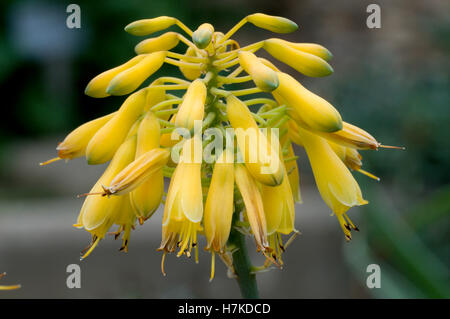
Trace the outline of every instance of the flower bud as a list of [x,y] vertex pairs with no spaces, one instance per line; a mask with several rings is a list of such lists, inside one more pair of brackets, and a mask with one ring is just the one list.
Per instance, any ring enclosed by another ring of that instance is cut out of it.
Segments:
[[109,84],[106,90],[107,94],[118,95],[124,95],[132,92],[138,88],[145,80],[155,72],[163,65],[166,54],[165,52],[155,52],[149,54],[141,61],[134,66],[120,73],[113,78]]
[[242,67],[252,78],[258,88],[265,92],[270,92],[277,88],[279,84],[278,76],[277,76],[276,72],[267,66],[256,57],[253,53],[246,51],[240,51],[238,54],[239,62]]
[[85,94],[91,97],[97,98],[101,98],[105,97],[110,96],[106,91],[110,82],[115,76],[124,71],[134,66],[144,59],[147,55],[138,55],[127,62],[117,67],[104,72],[100,74],[90,81],[85,89]]
[[[179,68],[185,78],[192,81],[200,77],[202,73],[202,70],[198,68],[192,68],[184,65],[180,65]],[[194,57],[196,56],[196,51],[193,47],[188,47],[186,51],[185,55],[189,57],[191,56]]]
[[136,45],[135,50],[136,54],[146,54],[161,51],[167,51],[173,48],[178,45],[179,41],[178,33],[174,32],[167,32],[158,37],[154,38],[147,39],[142,41]]
[[296,121],[298,125],[310,130],[326,132],[334,132],[342,129],[342,120],[340,115],[338,112],[332,105],[322,98],[306,89],[292,77],[286,73],[279,72],[278,75],[280,83],[279,87],[275,90],[272,93],[279,103],[288,105],[289,109],[288,110],[290,116]]
[[[162,199],[164,188],[164,179],[162,169],[152,174],[147,180],[130,193],[130,199],[133,206],[136,211],[136,215],[141,223],[152,215],[160,205]],[[151,150],[159,147],[160,137],[160,125],[158,120],[153,113],[149,111],[140,124],[137,135],[136,158]]]
[[247,21],[251,23],[260,28],[268,30],[277,33],[290,33],[295,31],[298,29],[298,25],[294,22],[286,18],[281,17],[277,16],[273,16],[260,13],[258,13],[247,16]]
[[255,179],[264,184],[273,186],[282,184],[284,176],[284,170],[281,164],[279,154],[279,150],[274,147],[268,142],[267,138],[260,130],[247,107],[244,103],[234,96],[232,95],[227,97],[227,114],[231,125],[235,131],[237,142],[247,168]]
[[163,30],[168,28],[176,23],[178,19],[171,17],[165,16],[161,16],[156,18],[150,19],[144,19],[135,21],[129,24],[125,27],[125,31],[133,35],[138,36],[143,36],[151,34],[155,32]]
[[204,109],[207,92],[206,87],[204,83],[201,79],[197,79],[190,84],[185,95],[177,113],[175,124],[178,127],[182,127],[186,128],[190,130],[194,128],[194,121],[199,120],[203,120],[204,114]]
[[331,60],[333,56],[331,52],[328,49],[321,45],[313,43],[294,43],[286,41],[285,41],[289,46],[297,50],[299,50],[316,56],[326,61],[327,61]]
[[86,149],[86,157],[89,164],[101,164],[109,161],[127,136],[130,129],[144,111],[147,91],[145,89],[136,92],[128,97],[117,112],[115,114],[103,127],[99,129],[89,142]]
[[94,120],[92,120],[80,126],[74,130],[65,138],[63,142],[59,143],[57,147],[58,157],[62,159],[72,159],[80,157],[85,156],[86,152],[86,148],[89,142],[96,132],[108,122],[116,113],[112,113]]
[[273,38],[264,41],[264,49],[271,55],[278,60],[290,66],[302,74],[312,77],[321,77],[329,75],[334,72],[333,71],[332,67],[323,59],[315,55],[302,51],[296,49],[287,44],[287,42],[283,40]]
[[205,24],[200,25],[197,30],[193,33],[192,38],[195,45],[200,49],[205,49],[211,43],[212,37],[214,33],[214,28],[211,24],[207,23],[203,23]]

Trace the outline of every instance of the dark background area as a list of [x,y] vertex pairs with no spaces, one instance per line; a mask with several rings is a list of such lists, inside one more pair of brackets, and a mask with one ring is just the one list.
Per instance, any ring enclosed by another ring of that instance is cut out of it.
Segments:
[[[117,253],[119,244],[108,239],[82,264],[82,289],[67,290],[65,266],[78,262],[78,253],[88,242],[87,234],[72,227],[82,202],[73,195],[87,191],[101,173],[103,167],[90,167],[81,159],[40,168],[37,163],[55,156],[54,146],[71,130],[82,123],[115,110],[124,98],[91,99],[82,93],[88,81],[101,72],[123,63],[134,55],[133,47],[141,40],[123,31],[124,26],[135,20],[165,15],[177,17],[192,29],[204,22],[211,22],[217,30],[226,31],[247,14],[261,12],[290,18],[301,27],[296,33],[277,36],[248,24],[233,37],[243,45],[271,37],[278,37],[297,42],[315,42],[326,46],[334,55],[331,63],[335,71],[330,77],[315,79],[294,75],[309,89],[325,98],[337,107],[345,120],[364,128],[384,144],[405,146],[407,151],[385,150],[363,153],[365,169],[382,178],[379,183],[355,173],[364,195],[370,205],[351,209],[349,214],[362,231],[347,245],[337,222],[318,195],[306,155],[298,148],[304,205],[297,205],[297,228],[303,233],[287,251],[285,268],[258,275],[262,296],[276,298],[361,298],[380,297],[389,298],[450,297],[450,255],[449,236],[450,186],[449,182],[450,92],[449,88],[450,6],[448,1],[375,1],[346,0],[340,1],[307,0],[140,1],[77,1],[81,8],[81,29],[67,29],[66,24],[68,1],[2,1],[0,5],[0,86],[2,101],[0,123],[0,270],[9,272],[3,283],[22,282],[22,290],[0,294],[0,298],[13,297],[43,298],[52,297],[150,297],[159,298],[182,297],[239,297],[237,284],[226,276],[224,267],[219,268],[214,281],[209,283],[209,255],[202,254],[199,266],[190,260],[167,258],[168,277],[164,279],[159,270],[161,255],[154,250],[159,245],[161,212],[133,234],[129,254]],[[382,275],[382,288],[369,290],[365,285],[367,264],[380,264]],[[368,29],[366,6],[374,2],[381,6],[381,29]],[[176,67],[166,66],[156,74],[180,75]],[[295,74],[294,70],[277,63],[284,71]]]

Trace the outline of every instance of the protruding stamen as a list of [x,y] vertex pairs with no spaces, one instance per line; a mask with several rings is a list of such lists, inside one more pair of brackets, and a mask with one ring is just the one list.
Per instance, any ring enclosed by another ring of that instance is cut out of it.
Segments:
[[78,193],[77,198],[85,197],[93,195],[98,195],[105,196],[108,194],[104,192],[94,192],[92,193],[87,193],[79,194]]
[[50,159],[44,162],[39,163],[40,166],[44,166],[60,160],[63,158],[57,157]]
[[88,250],[81,258],[80,256],[80,261],[84,260],[87,256],[88,257],[98,244],[100,240],[100,238],[96,237],[90,248]]
[[372,174],[371,173],[361,169],[357,169],[358,172],[367,176],[370,178],[371,178],[377,181],[380,181],[380,178]]
[[164,277],[165,275],[166,277],[166,274],[164,268],[164,264],[166,255],[166,251],[164,251],[163,254],[161,262],[161,271]]
[[210,283],[213,279],[215,274],[215,251],[213,250],[211,250],[211,273],[210,280],[209,279]]
[[297,236],[301,234],[298,230],[294,229],[293,232],[295,233],[291,235],[291,236],[287,241],[284,246],[285,251],[286,250],[290,244],[294,241]]
[[353,230],[358,231],[359,231],[359,228],[355,226],[351,220],[349,218],[347,214],[343,214],[344,218],[345,217],[352,228]]
[[406,150],[406,147],[398,146],[394,146],[384,145],[381,144],[377,146],[381,148],[393,149]]

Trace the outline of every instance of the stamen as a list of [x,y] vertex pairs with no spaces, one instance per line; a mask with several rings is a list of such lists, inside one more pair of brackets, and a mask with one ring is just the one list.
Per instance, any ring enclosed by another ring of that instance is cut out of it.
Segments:
[[215,251],[213,250],[211,250],[211,274],[210,279],[209,281],[211,282],[213,280],[215,272]]
[[98,244],[100,242],[100,238],[96,237],[93,243],[87,252],[81,257],[80,256],[80,261],[84,260],[85,258],[89,256]]
[[299,234],[300,236],[300,232],[299,231],[294,229],[293,231],[294,233],[288,240],[284,246],[284,249],[288,249],[287,248],[293,241]]
[[164,277],[165,275],[166,277],[166,274],[164,268],[164,264],[166,255],[166,251],[164,251],[163,254],[161,261],[161,271]]
[[194,234],[193,238],[194,242],[193,246],[195,250],[195,263],[199,263],[198,253],[197,236],[197,231],[195,228],[194,233]]
[[385,145],[380,144],[380,145],[377,146],[381,148],[393,149],[406,150],[406,147],[397,146],[393,146]]
[[367,176],[377,181],[380,181],[380,178],[372,174],[371,173],[361,169],[357,169],[356,171],[358,171],[358,172]]
[[343,215],[347,220],[350,225],[355,231],[359,231],[358,227],[355,226],[349,218],[347,214],[343,214]]
[[105,192],[94,192],[92,193],[88,193],[78,194],[76,197],[78,198],[85,197],[93,195],[99,195],[103,196],[110,195],[111,193],[109,194]]
[[54,157],[56,158],[53,158],[44,162],[39,163],[40,166],[44,166],[60,160],[63,158],[58,157]]
[[345,235],[347,241],[351,240],[351,236],[350,231],[346,222],[344,218],[344,214],[336,214],[336,218],[337,217],[343,231]]
[[20,283],[19,285],[10,285],[4,286],[6,285],[0,285],[0,290],[13,290],[20,289],[21,287]]

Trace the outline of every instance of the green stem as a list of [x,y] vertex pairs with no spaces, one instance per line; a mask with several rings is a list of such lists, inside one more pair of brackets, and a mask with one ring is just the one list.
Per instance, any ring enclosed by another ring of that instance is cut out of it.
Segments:
[[245,241],[245,236],[234,228],[233,227],[230,234],[229,243],[236,248],[233,253],[233,264],[237,277],[237,281],[239,285],[242,297],[249,299],[255,299],[259,298],[257,283],[255,274],[251,272],[252,267],[250,259],[248,255],[246,246]]

